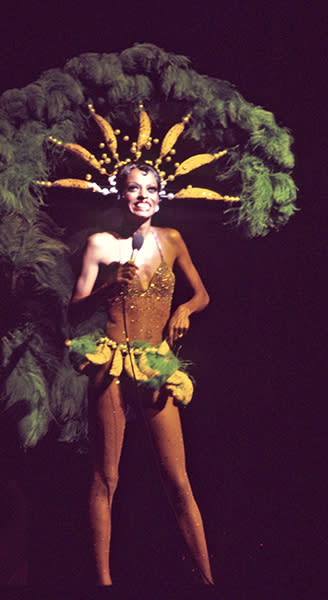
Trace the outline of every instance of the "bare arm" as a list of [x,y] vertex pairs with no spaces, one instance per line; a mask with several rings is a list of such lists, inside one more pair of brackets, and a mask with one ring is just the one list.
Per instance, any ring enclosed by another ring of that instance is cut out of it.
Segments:
[[100,295],[92,292],[98,275],[102,254],[101,244],[101,240],[100,236],[94,235],[89,238],[87,247],[83,257],[82,268],[73,292],[68,312],[69,319],[74,322],[77,319],[82,319],[86,318],[99,307],[100,301]]
[[82,269],[79,277],[76,283],[71,301],[73,303],[79,302],[87,297],[91,294],[98,275],[101,255],[101,247],[97,237],[95,236],[91,236],[88,241],[88,245],[83,257]]
[[[114,246],[115,240],[111,234],[104,233],[95,234],[89,238],[87,248],[84,254],[81,273],[78,279],[74,289],[69,310],[69,316],[70,320],[86,318],[93,312],[99,308],[104,298],[109,287],[115,284],[120,285],[132,279],[137,268],[136,266],[129,263],[122,265],[114,261],[111,262],[111,257],[115,258]],[[99,267],[101,263],[109,265],[108,274],[108,279],[103,285],[94,290],[94,286],[96,282],[99,271]]]
[[190,323],[189,318],[192,313],[201,311],[209,304],[209,296],[201,279],[199,274],[192,261],[188,249],[179,232],[172,230],[171,236],[175,247],[176,255],[176,263],[189,284],[193,293],[191,299],[182,304],[176,309],[171,318],[168,325],[168,335],[170,345],[189,330]]

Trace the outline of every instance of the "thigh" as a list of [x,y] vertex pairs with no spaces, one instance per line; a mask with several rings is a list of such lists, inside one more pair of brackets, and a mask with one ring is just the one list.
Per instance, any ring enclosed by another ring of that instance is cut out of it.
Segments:
[[144,409],[144,413],[161,469],[164,475],[177,483],[180,480],[186,478],[186,470],[185,453],[181,423],[179,410],[173,402],[173,398],[169,396],[166,401],[164,407],[160,410],[153,407]]
[[106,477],[116,477],[123,443],[126,420],[126,412],[119,381],[117,378],[111,378],[111,381],[105,386],[92,386],[90,397],[89,420],[91,427],[95,461],[97,470],[103,473]]

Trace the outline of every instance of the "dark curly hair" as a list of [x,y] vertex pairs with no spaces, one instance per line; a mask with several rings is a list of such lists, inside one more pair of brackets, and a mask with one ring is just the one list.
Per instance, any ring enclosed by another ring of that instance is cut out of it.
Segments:
[[146,174],[151,173],[154,175],[157,182],[159,192],[161,189],[161,180],[159,175],[155,168],[148,164],[140,163],[141,164],[135,163],[131,163],[124,166],[119,172],[116,179],[116,185],[118,192],[120,198],[123,193],[126,185],[126,181],[129,175],[133,169],[137,169],[142,172]]

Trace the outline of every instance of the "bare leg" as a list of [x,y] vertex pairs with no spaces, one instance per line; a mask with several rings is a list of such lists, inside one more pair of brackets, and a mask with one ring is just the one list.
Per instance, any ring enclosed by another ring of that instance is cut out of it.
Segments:
[[170,396],[161,412],[154,407],[145,409],[144,413],[147,421],[154,447],[156,451],[163,480],[177,519],[190,552],[199,569],[202,580],[207,584],[213,584],[213,582],[203,524],[199,509],[193,495],[186,470],[184,444],[178,408],[174,404]]
[[118,380],[114,379],[107,388],[100,393],[96,402],[95,457],[94,470],[89,499],[90,519],[93,534],[94,548],[99,585],[111,585],[112,581],[110,573],[109,559],[111,532],[111,513],[113,498],[118,482],[118,471],[126,422],[124,409]]

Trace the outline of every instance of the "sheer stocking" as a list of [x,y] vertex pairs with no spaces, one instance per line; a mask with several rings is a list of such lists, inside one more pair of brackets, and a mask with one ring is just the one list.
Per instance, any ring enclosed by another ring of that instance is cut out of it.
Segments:
[[[103,386],[96,403],[95,467],[90,492],[90,520],[93,533],[95,557],[99,585],[108,585],[112,583],[109,565],[109,559],[111,528],[111,511],[114,494],[118,483],[118,472],[126,422],[125,413],[120,387],[115,379],[107,387]],[[179,411],[169,396],[163,408],[156,408],[157,404],[143,409],[144,414],[167,493],[188,548],[198,568],[204,583],[213,583],[202,519],[192,492],[186,469],[184,446]]]
[[99,585],[108,585],[112,584],[109,565],[109,559],[111,528],[111,512],[113,499],[118,481],[118,471],[124,435],[126,421],[124,408],[121,396],[120,387],[115,379],[111,383],[99,396],[96,404],[95,457],[95,465],[89,500],[90,521],[93,534],[94,550]]
[[163,409],[147,408],[144,412],[156,453],[163,481],[181,530],[189,550],[199,570],[201,578],[205,584],[213,584],[213,579],[210,567],[207,547],[202,519],[199,509],[193,495],[186,469],[184,444],[179,412],[178,408],[173,403],[172,398],[169,396]]

